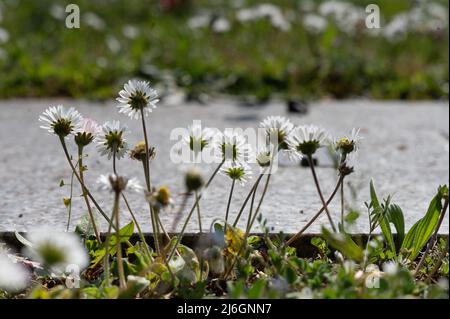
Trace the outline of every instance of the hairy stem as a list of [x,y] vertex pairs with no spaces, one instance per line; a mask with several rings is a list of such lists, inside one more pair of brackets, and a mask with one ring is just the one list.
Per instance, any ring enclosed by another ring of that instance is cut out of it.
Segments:
[[308,155],[308,159],[313,177],[316,187],[318,193],[323,206],[324,206],[327,215],[330,222],[332,228],[334,232],[336,232],[336,228],[333,222],[330,212],[329,212],[327,203],[326,203],[322,192],[320,186],[315,169],[314,163],[311,155]]
[[97,209],[109,224],[111,224],[111,220],[110,219],[104,212],[99,205],[95,199],[89,191],[77,172],[76,169],[73,164],[70,156],[65,142],[64,137],[61,136],[60,139],[65,155],[73,173],[83,188],[84,191]]
[[[295,235],[289,239],[286,243],[286,245],[290,245],[291,244],[303,234],[314,222],[323,212],[325,209],[325,204],[302,229]],[[340,186],[343,182],[344,178],[345,177],[341,176],[337,183],[337,184],[333,192],[329,198],[326,204],[329,205],[332,201],[338,191]]]
[[170,261],[173,256],[177,250],[177,247],[180,243],[183,237],[190,219],[192,216],[196,206],[200,201],[204,193],[207,189],[211,183],[214,178],[217,174],[224,163],[224,159],[218,166],[213,173],[205,185],[203,190],[202,193],[200,193],[198,197],[194,203],[189,213],[186,218],[181,231],[177,238],[176,242],[170,254],[169,255],[168,260]]
[[226,212],[225,217],[225,223],[224,230],[226,234],[226,232],[228,223],[228,219],[231,203],[234,190],[235,186],[235,179],[233,179],[229,195]]
[[[92,210],[87,194],[82,185],[81,187],[82,195],[84,199],[88,212],[97,241],[101,244],[102,242],[101,237],[96,224],[95,217]],[[79,166],[79,175],[82,182],[84,185],[84,177],[83,156],[83,146],[80,145],[78,148],[79,163],[78,168]]]

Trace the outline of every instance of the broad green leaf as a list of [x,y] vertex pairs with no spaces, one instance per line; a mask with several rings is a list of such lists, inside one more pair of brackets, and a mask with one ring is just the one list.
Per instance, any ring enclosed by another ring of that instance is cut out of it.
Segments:
[[250,299],[258,299],[262,297],[266,283],[266,280],[261,278],[254,282],[248,291],[247,298]]
[[404,215],[402,209],[397,205],[393,204],[389,206],[387,213],[387,217],[388,221],[394,225],[397,234],[399,246],[401,246],[405,235]]
[[438,224],[440,215],[442,208],[441,197],[438,195],[436,195],[431,202],[427,211],[424,217],[417,222],[410,230],[406,236],[401,249],[411,250],[411,254],[407,257],[411,260],[416,259],[421,250],[426,244],[432,235],[436,228]]
[[363,251],[352,239],[348,234],[342,233],[337,234],[333,233],[322,227],[322,234],[324,238],[330,246],[336,249],[342,253],[346,257],[356,261],[361,261],[364,259],[364,255]]

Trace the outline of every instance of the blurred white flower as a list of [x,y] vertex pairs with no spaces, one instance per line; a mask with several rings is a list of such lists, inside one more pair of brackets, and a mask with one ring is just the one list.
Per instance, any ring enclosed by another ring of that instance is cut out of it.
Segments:
[[127,25],[122,28],[122,32],[124,36],[130,39],[134,39],[138,37],[139,35],[139,29],[136,27],[132,25]]
[[310,13],[312,14],[308,14],[304,15],[303,20],[303,25],[307,31],[314,33],[319,33],[324,31],[327,27],[328,23],[326,19],[319,15]]
[[209,26],[211,21],[211,15],[207,14],[202,14],[190,18],[188,21],[188,27],[192,29],[194,29],[203,28]]
[[28,272],[25,267],[17,263],[13,262],[6,253],[0,252],[0,290],[4,290],[8,292],[15,292],[20,291],[26,288],[29,282],[29,276]]
[[212,29],[213,31],[217,33],[223,33],[227,32],[231,29],[231,25],[229,21],[225,18],[222,17],[217,19],[213,22]]
[[82,119],[81,114],[73,108],[67,110],[61,105],[50,107],[44,111],[42,115],[39,117],[39,121],[45,125],[39,126],[42,128],[53,134],[64,137],[72,133]]
[[99,31],[104,30],[106,25],[104,21],[96,14],[92,12],[87,12],[82,14],[82,18],[84,23],[89,26]]
[[129,80],[124,86],[124,87],[119,93],[119,97],[115,99],[121,104],[118,105],[119,113],[123,113],[127,115],[133,119],[138,119],[142,116],[141,112],[143,112],[147,117],[149,113],[151,113],[153,108],[156,108],[159,100],[157,92],[151,87],[149,82],[145,81]]
[[383,264],[383,268],[384,272],[388,275],[395,276],[398,272],[399,268],[397,263],[395,262],[387,262]]
[[0,44],[8,42],[10,37],[8,31],[3,28],[0,27]]
[[128,145],[125,140],[124,135],[128,133],[128,130],[126,126],[121,126],[120,121],[114,121],[112,122],[106,122],[102,127],[102,132],[98,136],[96,140],[97,145],[97,149],[101,155],[106,155],[110,160],[113,155],[114,150],[118,160],[119,159],[122,158],[126,153],[128,149]]
[[126,190],[130,190],[139,193],[143,192],[143,188],[138,180],[134,178],[129,179],[125,177],[112,174],[109,175],[100,175],[97,180],[98,185],[100,190],[112,192],[118,191],[119,192]]
[[29,242],[33,245],[24,249],[24,254],[32,260],[38,261],[43,265],[50,268],[51,271],[58,275],[59,275],[65,272],[68,266],[77,266],[81,271],[89,265],[89,257],[86,250],[82,244],[80,239],[76,234],[64,232],[59,232],[49,228],[39,228],[28,233],[26,237]]
[[289,22],[285,17],[282,12],[280,8],[272,4],[264,3],[251,8],[246,8],[238,10],[236,14],[236,19],[243,23],[260,19],[264,18],[268,18],[273,27],[277,28],[283,31],[288,31],[291,26]]

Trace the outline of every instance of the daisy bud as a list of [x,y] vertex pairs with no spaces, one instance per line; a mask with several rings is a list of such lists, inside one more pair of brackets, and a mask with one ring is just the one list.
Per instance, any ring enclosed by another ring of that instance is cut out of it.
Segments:
[[185,180],[185,184],[187,189],[189,193],[195,191],[199,190],[204,184],[204,181],[202,176],[199,171],[195,170],[191,170],[186,173]]

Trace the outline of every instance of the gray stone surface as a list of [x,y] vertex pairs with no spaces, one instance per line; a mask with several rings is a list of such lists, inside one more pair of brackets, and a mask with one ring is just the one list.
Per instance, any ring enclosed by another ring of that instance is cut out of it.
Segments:
[[[449,113],[448,102],[379,102],[359,100],[351,101],[322,101],[313,104],[307,116],[290,116],[294,123],[312,123],[324,126],[333,134],[343,134],[353,127],[361,127],[364,140],[360,151],[358,171],[347,180],[356,190],[356,198],[348,196],[347,201],[350,206],[359,209],[364,213],[352,231],[367,232],[367,220],[363,203],[368,200],[368,186],[370,178],[374,178],[380,196],[394,195],[394,201],[403,207],[408,228],[423,215],[431,198],[439,184],[449,183]],[[34,226],[43,225],[64,229],[68,215],[61,199],[68,196],[69,188],[59,188],[60,179],[69,182],[70,172],[57,139],[39,128],[38,116],[47,106],[62,103],[67,106],[76,106],[83,115],[101,121],[118,119],[127,123],[132,132],[128,140],[132,144],[142,139],[139,122],[129,120],[125,116],[117,114],[113,101],[106,103],[93,103],[80,100],[10,100],[0,102],[0,231],[11,230],[28,230]],[[230,127],[257,127],[260,120],[269,115],[287,115],[284,104],[275,102],[262,107],[241,107],[231,100],[214,100],[207,106],[194,104],[172,105],[161,104],[149,119],[150,142],[158,148],[158,156],[152,164],[153,185],[169,185],[177,205],[182,199],[184,166],[172,164],[168,153],[175,142],[168,139],[172,128],[188,126],[195,119],[201,119],[203,125],[222,129]],[[296,232],[321,207],[309,169],[286,163],[274,176],[262,210],[264,216],[275,231]],[[209,196],[202,204],[203,224],[209,226],[213,219],[224,216],[230,182],[225,177],[219,176],[213,183]],[[111,209],[111,194],[98,191],[95,182],[97,175],[111,172],[111,162],[96,153],[94,147],[89,146],[90,156],[85,162],[88,166],[87,183],[106,211]],[[323,152],[318,156],[321,164],[317,171],[325,194],[330,194],[336,180],[336,174]],[[150,231],[149,214],[144,200],[139,195],[129,194],[130,201],[145,231]],[[118,169],[123,174],[140,178],[142,183],[141,166],[126,157],[118,163]],[[85,212],[82,199],[77,197],[74,202],[71,230]],[[245,187],[237,186],[236,197],[232,210],[234,216],[250,185]],[[163,213],[162,218],[169,231],[174,213]],[[320,224],[327,224],[327,219],[324,215],[309,231],[316,232],[320,230]],[[338,199],[330,208],[333,214],[339,217]],[[190,231],[197,231],[197,221],[194,217],[189,226]],[[448,217],[441,231],[448,234]],[[213,166],[206,166],[205,175],[213,171]],[[123,210],[123,219],[129,219],[127,213]],[[76,187],[75,196],[80,193]]]

